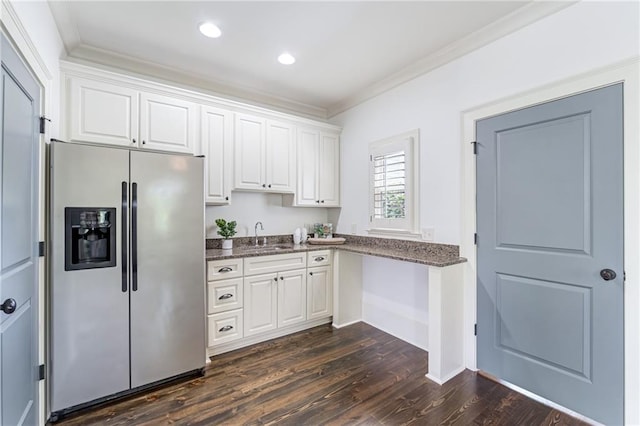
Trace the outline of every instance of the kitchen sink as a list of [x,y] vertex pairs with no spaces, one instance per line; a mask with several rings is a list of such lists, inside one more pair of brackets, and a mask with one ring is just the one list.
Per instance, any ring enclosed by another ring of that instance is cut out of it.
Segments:
[[238,247],[244,252],[261,252],[276,251],[286,249],[290,249],[293,247],[290,245],[277,244],[275,245],[270,245],[262,246],[264,245],[256,246],[248,246]]

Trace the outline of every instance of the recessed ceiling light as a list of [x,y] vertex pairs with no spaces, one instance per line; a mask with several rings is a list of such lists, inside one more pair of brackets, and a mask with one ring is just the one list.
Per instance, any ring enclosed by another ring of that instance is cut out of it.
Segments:
[[221,36],[221,31],[215,24],[208,22],[202,23],[199,27],[200,32],[204,35],[211,38],[217,38]]
[[291,54],[287,53],[282,53],[278,58],[278,60],[281,64],[288,65],[294,64],[296,60],[295,59]]

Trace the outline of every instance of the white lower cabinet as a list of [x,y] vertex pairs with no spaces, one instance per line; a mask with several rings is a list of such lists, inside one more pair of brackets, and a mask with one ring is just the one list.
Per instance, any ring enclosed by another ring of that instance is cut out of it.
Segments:
[[275,329],[277,326],[277,284],[278,278],[276,273],[245,277],[244,281],[244,290],[246,302],[244,331],[246,336],[252,335]]
[[208,275],[207,296],[208,304],[209,356],[225,352],[329,322],[332,314],[332,297],[331,250],[324,250],[252,257],[208,262]]
[[321,266],[319,267],[313,267],[308,269],[307,278],[307,319],[312,319],[326,317],[332,315],[332,300],[333,294],[332,289],[331,268],[328,266]]
[[306,269],[289,271],[278,274],[278,327],[282,327],[306,321],[306,296],[307,292],[306,277]]

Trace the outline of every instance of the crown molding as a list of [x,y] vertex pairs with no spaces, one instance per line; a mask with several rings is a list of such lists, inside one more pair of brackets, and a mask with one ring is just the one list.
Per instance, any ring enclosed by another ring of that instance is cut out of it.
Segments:
[[555,13],[577,2],[579,0],[562,0],[560,1],[532,1],[505,16],[478,30],[446,46],[432,54],[379,81],[333,105],[329,106],[327,114],[328,119],[355,106],[433,70],[518,30],[545,17]]
[[53,17],[66,50],[66,52],[70,52],[82,43],[79,31],[76,22],[72,17],[69,7],[69,3],[65,1],[46,1]]
[[240,102],[248,102],[255,105],[288,113],[326,121],[327,115],[327,109],[303,103],[250,88],[241,86],[220,80],[216,80],[199,73],[180,70],[153,62],[143,60],[96,47],[81,44],[70,52],[68,59],[74,59],[81,62],[85,61],[91,64],[96,64],[116,70],[131,72],[144,76],[154,78],[170,84],[178,84],[193,89],[207,92],[215,96],[223,97]]
[[52,74],[34,44],[19,18],[10,0],[2,0],[1,3],[0,21],[2,30],[17,46],[27,65],[36,76],[40,83],[46,86],[46,83],[52,79]]

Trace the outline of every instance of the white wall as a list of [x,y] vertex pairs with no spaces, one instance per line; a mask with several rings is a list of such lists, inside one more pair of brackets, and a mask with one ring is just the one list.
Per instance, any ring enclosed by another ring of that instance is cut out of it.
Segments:
[[624,59],[639,54],[638,2],[580,2],[544,19],[336,116],[331,120],[344,127],[341,137],[342,189],[342,210],[337,228],[337,232],[350,233],[352,224],[356,224],[359,234],[365,235],[368,224],[368,142],[419,128],[421,142],[421,208],[420,227],[435,227],[435,241],[456,244],[460,243],[460,145],[461,113],[467,109]]
[[324,223],[328,221],[327,208],[299,207],[290,207],[280,194],[265,194],[233,191],[230,206],[206,206],[206,222],[207,238],[219,238],[216,232],[215,219],[222,218],[228,221],[233,220],[238,222],[238,233],[236,237],[254,236],[255,222],[262,221],[265,231],[259,231],[259,235],[293,234],[294,230],[313,223]]
[[[342,169],[342,208],[336,232],[349,233],[355,223],[359,234],[365,235],[368,224],[368,142],[419,128],[421,143],[421,204],[420,227],[435,227],[435,241],[460,245],[461,239],[461,132],[463,111],[640,55],[640,2],[580,2],[383,94],[334,117],[333,121],[343,127],[341,138],[342,164],[349,166]],[[415,298],[427,284],[427,279],[400,265],[385,263],[384,273],[366,273],[372,265],[364,265],[366,299],[379,300],[387,295],[389,277],[395,277],[394,290],[401,286],[404,299],[394,300],[394,310],[426,311],[427,299],[422,300],[423,307],[417,306]],[[384,307],[375,308],[370,304],[363,314],[364,321],[376,321],[376,326],[402,337],[403,330],[393,318],[386,319]],[[638,383],[637,368],[625,371],[627,382]],[[628,409],[628,418],[640,418]],[[638,328],[634,323],[626,327]]]

